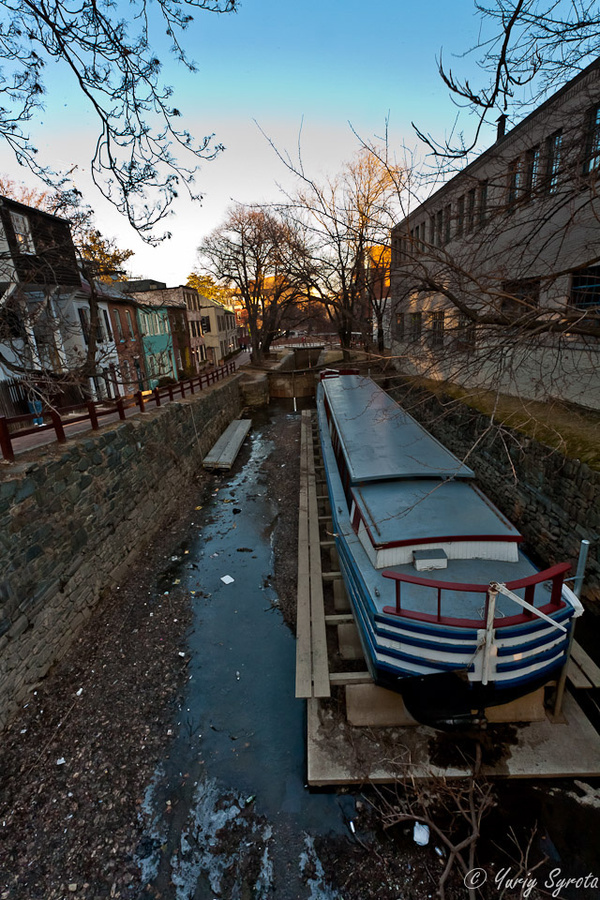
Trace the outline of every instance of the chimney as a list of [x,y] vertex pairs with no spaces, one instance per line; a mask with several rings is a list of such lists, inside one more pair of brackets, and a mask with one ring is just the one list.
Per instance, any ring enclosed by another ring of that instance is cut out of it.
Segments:
[[507,117],[504,113],[499,116],[497,120],[497,141],[504,137],[506,128],[506,121]]

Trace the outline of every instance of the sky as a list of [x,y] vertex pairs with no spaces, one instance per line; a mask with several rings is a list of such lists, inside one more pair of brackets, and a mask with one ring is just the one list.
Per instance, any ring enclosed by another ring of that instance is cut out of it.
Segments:
[[[445,61],[463,73],[472,74],[474,64],[459,57],[476,42],[479,26],[472,0],[429,0],[428,4],[394,0],[295,0],[244,0],[238,13],[216,16],[199,10],[183,41],[199,70],[191,75],[174,61],[160,35],[155,46],[163,66],[163,79],[174,88],[173,103],[182,111],[184,124],[197,138],[212,133],[226,149],[216,160],[203,163],[195,185],[204,195],[202,202],[191,203],[182,193],[166,225],[173,237],[154,248],[147,246],[89,182],[89,165],[97,132],[92,114],[83,104],[67,74],[56,67],[49,72],[45,109],[31,129],[43,161],[69,168],[76,164],[75,181],[96,214],[96,222],[102,233],[136,252],[128,264],[132,276],[154,278],[171,286],[184,283],[197,262],[197,244],[221,222],[232,203],[276,202],[282,187],[292,190],[295,183],[260,130],[284,153],[297,154],[300,131],[304,168],[314,178],[332,175],[355,153],[359,145],[352,129],[367,142],[383,136],[388,121],[389,147],[401,163],[405,146],[413,150],[418,144],[411,122],[440,139],[451,130],[457,112],[437,72],[437,59],[442,48]],[[32,183],[4,148],[0,173]],[[131,5],[123,3],[122,15],[130,15]]]

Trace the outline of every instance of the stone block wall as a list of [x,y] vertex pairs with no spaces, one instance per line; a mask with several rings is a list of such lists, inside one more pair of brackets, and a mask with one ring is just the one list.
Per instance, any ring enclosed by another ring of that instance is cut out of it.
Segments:
[[62,446],[54,445],[29,454],[29,460],[0,468],[0,731],[30,690],[67,651],[82,623],[90,616],[102,593],[122,579],[131,564],[187,493],[206,453],[242,407],[238,376],[216,386],[201,395],[142,414],[96,433],[90,432]]
[[564,561],[572,561],[574,576],[582,538],[591,541],[582,596],[591,601],[600,601],[600,473],[580,461],[567,458],[557,451],[505,426],[500,430],[491,424],[487,416],[449,397],[421,391],[416,396],[414,388],[400,385],[390,391],[391,395],[442,443],[474,469],[480,486],[505,515],[519,528],[526,541],[526,550],[537,564],[545,566]]

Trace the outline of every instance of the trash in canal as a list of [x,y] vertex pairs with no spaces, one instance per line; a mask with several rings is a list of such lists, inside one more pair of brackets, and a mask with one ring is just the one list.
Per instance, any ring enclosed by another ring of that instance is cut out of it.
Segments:
[[221,581],[226,584],[230,584],[234,582],[234,578],[233,578],[229,575],[225,575],[221,577]]
[[426,846],[429,842],[430,832],[428,826],[419,822],[415,822],[413,832],[413,838],[415,843],[419,846]]

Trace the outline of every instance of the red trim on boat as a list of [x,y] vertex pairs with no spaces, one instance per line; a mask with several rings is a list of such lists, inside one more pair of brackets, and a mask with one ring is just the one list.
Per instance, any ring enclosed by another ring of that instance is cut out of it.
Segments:
[[[451,627],[474,628],[480,629],[485,626],[485,619],[468,619],[440,616],[403,609],[399,614],[394,607],[384,606],[382,612],[400,619],[405,618],[433,624],[439,624]],[[514,616],[494,619],[494,628],[496,629],[528,623],[532,621],[532,614],[525,613]],[[562,600],[558,607],[551,602],[538,609],[547,615],[566,607],[566,603]]]
[[[394,581],[396,590],[396,607],[387,606],[383,608],[383,613],[429,622],[435,622],[456,627],[481,627],[486,621],[489,584],[475,584],[441,581],[397,572],[387,569],[381,573],[384,577]],[[535,585],[552,580],[551,602],[538,609],[547,614],[565,607],[566,603],[562,599],[562,587],[565,575],[571,568],[570,563],[561,563],[527,577],[505,583],[508,589],[514,591],[524,587],[527,600],[533,606]],[[444,590],[467,593],[481,593],[485,595],[486,613],[482,619],[476,620],[441,616],[441,592]],[[434,588],[437,592],[437,615],[430,614],[402,608],[401,603],[400,587],[402,582],[425,587]],[[494,628],[502,628],[531,621],[532,613],[526,611],[517,616],[494,619]]]

